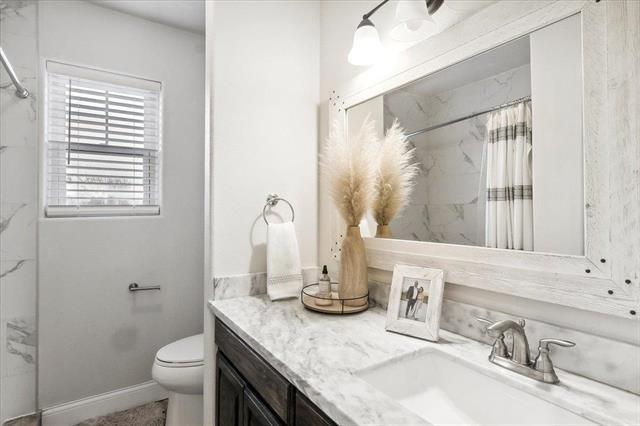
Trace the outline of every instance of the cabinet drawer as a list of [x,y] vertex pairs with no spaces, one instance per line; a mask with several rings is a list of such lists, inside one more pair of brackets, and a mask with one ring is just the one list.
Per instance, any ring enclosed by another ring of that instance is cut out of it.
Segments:
[[293,388],[284,378],[226,326],[220,320],[216,319],[215,326],[215,341],[219,349],[243,377],[270,407],[279,418],[286,422],[288,418],[288,408],[292,402]]

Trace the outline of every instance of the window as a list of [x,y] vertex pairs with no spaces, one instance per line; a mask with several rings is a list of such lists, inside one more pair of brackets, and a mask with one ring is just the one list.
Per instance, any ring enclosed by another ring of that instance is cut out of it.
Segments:
[[46,216],[67,216],[150,215],[159,214],[161,189],[161,106],[160,83],[48,61],[47,66],[46,132]]

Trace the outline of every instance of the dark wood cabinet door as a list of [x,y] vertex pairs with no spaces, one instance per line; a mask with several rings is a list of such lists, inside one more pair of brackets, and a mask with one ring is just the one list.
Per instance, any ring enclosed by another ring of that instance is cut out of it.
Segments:
[[216,424],[220,426],[242,426],[242,421],[245,385],[243,380],[233,369],[228,363],[225,358],[218,353],[217,358],[216,387]]
[[239,337],[218,319],[215,321],[215,341],[218,346],[216,374],[216,392],[215,397],[216,405],[215,417],[217,426],[278,426],[282,425],[299,426],[337,426],[332,420],[293,386]]
[[330,419],[318,408],[303,395],[299,392],[296,392],[295,403],[295,417],[294,426],[332,426],[336,424]]
[[276,416],[272,414],[268,407],[254,394],[246,387],[244,391],[243,412],[243,426],[278,426],[283,424]]
[[291,396],[293,392],[293,386],[283,377],[267,362],[253,350],[237,335],[219,320],[215,321],[215,339],[219,351],[223,353],[227,360],[242,377],[245,382],[249,385],[282,421],[288,421],[289,407],[294,404]]

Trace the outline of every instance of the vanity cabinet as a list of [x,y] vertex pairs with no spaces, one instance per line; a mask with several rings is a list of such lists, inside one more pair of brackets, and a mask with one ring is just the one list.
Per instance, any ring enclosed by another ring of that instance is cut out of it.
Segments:
[[326,426],[336,424],[310,401],[239,337],[217,318],[215,325],[215,341],[218,347],[216,374],[216,424],[220,426],[273,426],[280,425],[313,426]]
[[217,357],[216,388],[216,424],[220,426],[276,426],[285,424],[273,414],[271,408],[257,395],[251,389],[247,382],[231,365],[224,355],[219,353]]

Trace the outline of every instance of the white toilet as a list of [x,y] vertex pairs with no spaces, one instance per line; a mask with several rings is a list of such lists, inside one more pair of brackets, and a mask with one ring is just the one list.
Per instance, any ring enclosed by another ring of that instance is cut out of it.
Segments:
[[152,369],[152,378],[169,392],[169,398],[166,421],[166,426],[189,426],[194,425],[201,426],[203,422],[203,382],[204,368],[203,333],[178,340],[163,347],[157,352]]

